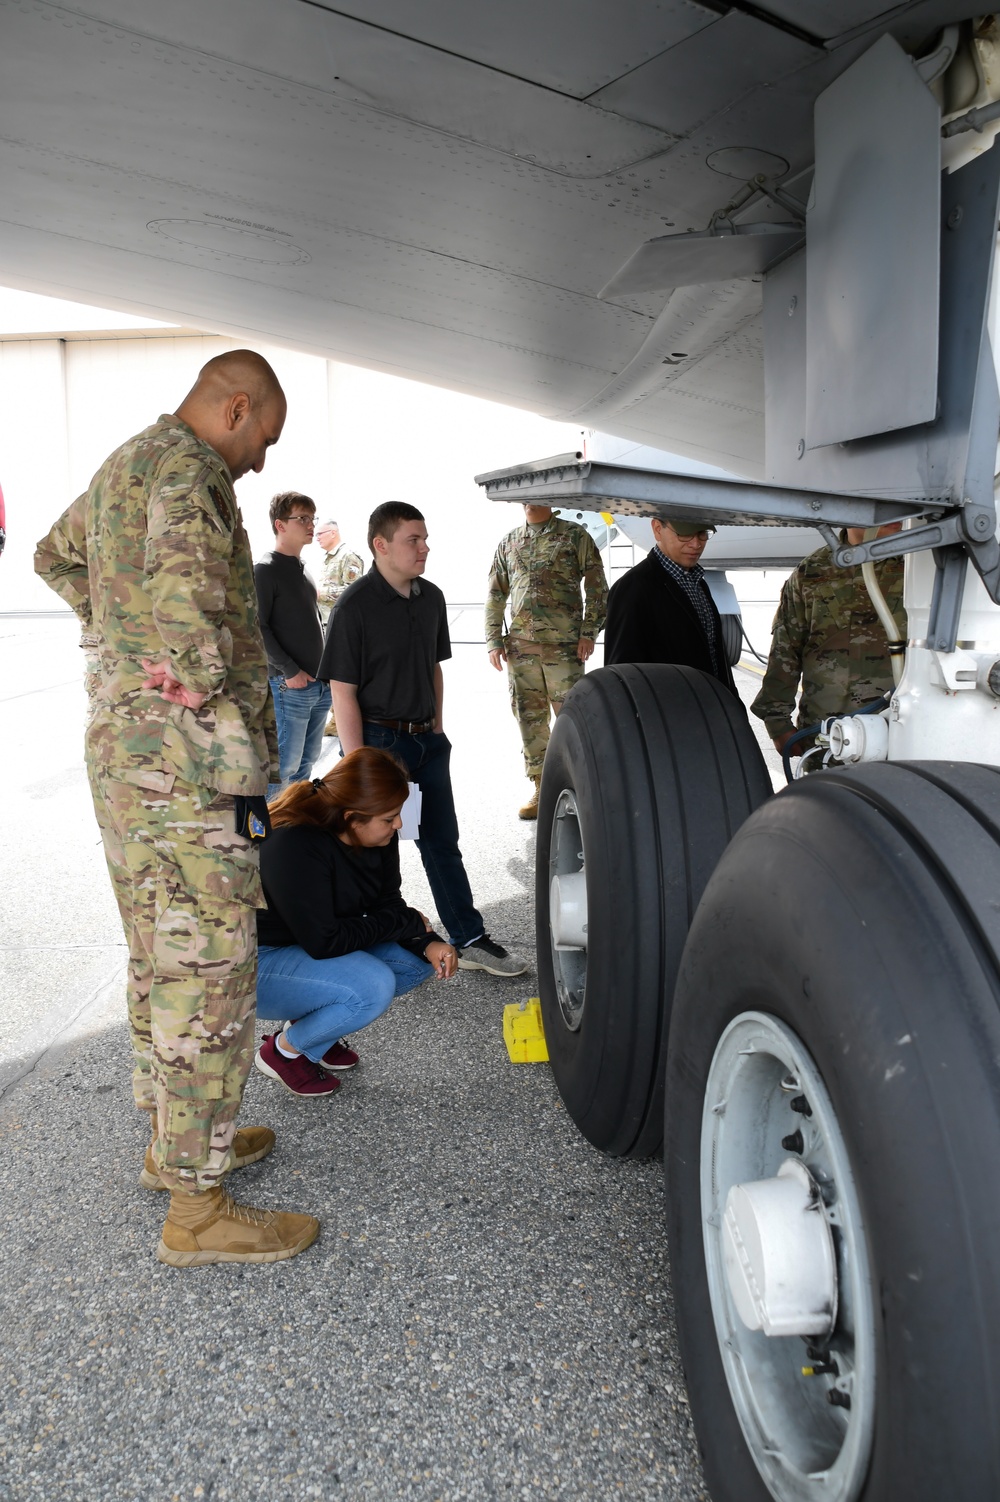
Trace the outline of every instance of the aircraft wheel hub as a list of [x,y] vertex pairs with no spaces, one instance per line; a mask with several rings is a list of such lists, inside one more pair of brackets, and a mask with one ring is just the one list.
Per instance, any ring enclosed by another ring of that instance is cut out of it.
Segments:
[[775,1177],[732,1186],[728,1192],[722,1223],[723,1264],[735,1308],[745,1326],[769,1336],[787,1335],[816,1336],[830,1333],[836,1317],[837,1277],[832,1235],[818,1186],[801,1161],[786,1158]]

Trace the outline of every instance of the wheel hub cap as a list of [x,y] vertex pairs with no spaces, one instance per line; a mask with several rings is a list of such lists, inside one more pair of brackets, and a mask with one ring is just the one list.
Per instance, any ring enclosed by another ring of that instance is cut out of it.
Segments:
[[549,862],[549,934],[557,1001],[564,1024],[571,1032],[580,1029],[584,1013],[587,969],[587,879],[580,822],[575,793],[565,788],[557,797],[553,815]]
[[585,872],[581,871],[553,876],[550,889],[550,920],[553,941],[558,948],[586,949],[587,945],[587,901]]
[[706,1080],[701,1147],[701,1195],[707,1281],[721,1360],[734,1410],[752,1458],[775,1502],[858,1502],[868,1473],[875,1414],[875,1298],[863,1219],[847,1143],[823,1077],[802,1040],[781,1020],[764,1012],[748,1011],[733,1019],[719,1040]]
[[802,1163],[788,1158],[773,1178],[732,1186],[728,1192],[722,1224],[723,1260],[729,1287],[738,1315],[749,1330],[762,1330],[766,1336],[817,1336],[829,1333],[836,1319],[837,1284],[835,1256],[831,1230],[824,1214],[818,1187]]

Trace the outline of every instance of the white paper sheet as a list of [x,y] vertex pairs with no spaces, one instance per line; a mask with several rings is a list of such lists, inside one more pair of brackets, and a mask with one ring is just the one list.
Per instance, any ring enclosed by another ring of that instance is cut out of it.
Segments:
[[414,783],[409,783],[408,797],[401,810],[402,825],[399,834],[400,839],[414,839],[418,838],[422,798],[421,789]]

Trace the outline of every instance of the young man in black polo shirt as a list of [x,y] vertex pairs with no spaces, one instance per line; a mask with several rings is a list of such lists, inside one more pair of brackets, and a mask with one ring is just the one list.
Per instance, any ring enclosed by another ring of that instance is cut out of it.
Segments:
[[389,750],[402,761],[423,794],[418,846],[439,915],[459,953],[458,966],[505,977],[526,973],[528,964],[491,940],[473,900],[458,844],[458,830],[449,767],[451,745],[442,729],[443,678],[440,663],[452,655],[444,596],[435,585],[422,579],[428,553],[426,528],[421,513],[405,502],[389,502],[375,509],[370,518],[368,540],[374,559],[374,568],[343,592],[329,623],[318,677],[330,680],[338,732],[344,754],[364,744]]
[[276,547],[253,566],[261,627],[268,659],[269,680],[275,704],[280,762],[280,782],[268,786],[269,799],[291,782],[309,778],[320,753],[330,702],[329,686],[316,675],[324,643],[317,601],[317,589],[300,558],[304,546],[312,540],[316,507],[312,499],[295,491],[275,495],[269,508]]

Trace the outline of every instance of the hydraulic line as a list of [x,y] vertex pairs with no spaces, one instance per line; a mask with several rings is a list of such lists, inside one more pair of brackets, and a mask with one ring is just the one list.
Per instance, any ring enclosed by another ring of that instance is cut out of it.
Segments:
[[[791,748],[800,741],[822,732],[823,721],[798,729],[787,741],[781,751],[783,766],[787,782],[791,784],[796,778],[792,771],[790,758]],[[851,712],[851,716],[878,714],[885,710],[890,696],[886,694]],[[850,716],[846,715],[831,716],[830,718],[846,718]],[[812,751],[820,748],[812,748],[806,755],[811,755]]]
[[799,729],[784,745],[781,752],[783,767],[787,783],[791,785],[795,778],[791,765],[791,748],[800,741],[818,733],[822,727],[822,722],[818,722],[812,725]]
[[[905,636],[888,606],[878,581],[874,562],[869,561],[862,564],[862,576],[869,596],[887,636],[891,667],[895,685],[900,682],[904,666]],[[871,534],[876,535],[873,528]]]
[[753,657],[759,662],[766,666],[768,659],[764,657],[755,649],[748,636],[742,622],[742,617],[740,617],[740,626],[742,638]]
[[942,137],[947,138],[968,131],[982,132],[984,126],[1000,118],[1000,102],[990,102],[978,108],[974,108],[944,125],[941,130]]
[[804,753],[800,759],[797,767],[793,773],[792,780],[799,780],[806,774],[805,770],[806,764],[810,758],[819,755],[825,755],[827,748],[819,744]]

